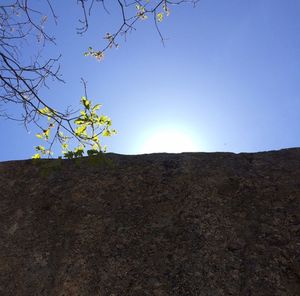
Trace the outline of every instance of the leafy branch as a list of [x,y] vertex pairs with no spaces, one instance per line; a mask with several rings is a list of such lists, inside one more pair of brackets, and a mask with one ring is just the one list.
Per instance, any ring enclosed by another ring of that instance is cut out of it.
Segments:
[[[109,137],[116,134],[116,130],[111,128],[112,122],[110,118],[104,114],[99,115],[98,110],[103,106],[100,104],[93,105],[92,101],[87,99],[86,88],[86,82],[83,80],[85,91],[85,96],[82,96],[80,102],[83,108],[77,116],[67,119],[68,126],[67,127],[61,122],[61,118],[59,122],[57,115],[54,110],[51,110],[47,107],[39,110],[39,113],[44,116],[47,116],[48,122],[47,126],[40,133],[36,134],[37,138],[41,139],[47,142],[49,147],[47,148],[41,145],[35,146],[36,153],[32,158],[36,159],[45,156],[51,157],[52,153],[52,147],[55,141],[59,141],[62,148],[62,155],[68,159],[83,157],[85,152],[89,156],[95,156],[101,154],[102,152],[106,152],[106,147],[102,147],[100,141],[100,136]],[[70,149],[69,142],[73,139],[77,140],[78,144],[73,150]],[[51,130],[55,130],[52,140],[51,138]],[[64,135],[66,131],[68,135]]]
[[[111,120],[105,116],[96,114],[101,105],[93,105],[86,95],[81,99],[82,109],[79,115],[69,109],[62,111],[57,110],[50,105],[45,98],[40,95],[40,90],[46,86],[49,79],[53,81],[64,82],[60,73],[60,56],[43,59],[42,53],[44,48],[47,44],[55,44],[55,38],[45,30],[47,22],[51,18],[57,24],[57,16],[50,0],[43,0],[49,12],[45,13],[34,8],[29,0],[6,0],[0,4],[0,116],[5,118],[22,122],[27,130],[30,123],[40,129],[37,137],[47,142],[49,147],[45,148],[41,145],[35,147],[36,151],[35,157],[47,156],[51,157],[54,143],[59,141],[63,148],[63,155],[70,158],[83,155],[84,151],[91,154],[105,150],[100,145],[99,136],[109,136],[116,133],[111,127]],[[155,27],[162,41],[164,41],[158,25],[170,14],[171,6],[179,5],[185,3],[195,4],[200,0],[116,0],[112,1],[98,0],[76,0],[83,13],[76,33],[83,34],[89,29],[89,19],[97,4],[101,5],[100,9],[109,13],[112,4],[117,4],[120,14],[120,25],[114,33],[105,33],[106,45],[100,50],[89,47],[85,55],[94,57],[99,60],[103,59],[105,51],[110,48],[117,47],[121,35],[126,38],[127,34],[133,30],[139,21],[146,21],[152,14]],[[25,46],[37,49],[30,55],[22,55]],[[71,139],[76,140],[79,144],[74,150],[70,150],[68,144]],[[10,110],[21,111],[19,115],[12,114]],[[84,81],[85,92],[87,86]],[[42,124],[45,120],[48,124]]]
[[[87,56],[91,56],[99,60],[102,60],[106,51],[111,48],[119,46],[118,39],[122,36],[126,37],[128,33],[136,29],[135,26],[138,21],[145,21],[152,15],[153,17],[154,25],[158,33],[162,43],[164,44],[164,39],[159,27],[159,23],[163,22],[163,20],[171,14],[171,6],[174,6],[186,3],[192,4],[194,5],[201,0],[179,0],[175,1],[169,0],[142,0],[140,1],[136,0],[132,1],[120,0],[115,0],[117,1],[122,21],[117,30],[113,33],[107,33],[103,38],[108,43],[101,49],[94,49],[90,46],[85,54]],[[82,26],[76,30],[79,34],[83,34],[88,30],[89,24],[88,17],[91,15],[95,2],[101,3],[106,12],[109,13],[109,10],[106,4],[105,0],[79,0],[83,11],[83,18],[79,20]]]

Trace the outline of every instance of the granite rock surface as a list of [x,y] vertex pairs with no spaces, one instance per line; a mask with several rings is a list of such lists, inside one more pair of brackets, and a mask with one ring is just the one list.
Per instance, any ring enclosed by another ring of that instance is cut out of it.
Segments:
[[108,154],[109,162],[91,164],[87,158],[79,162],[68,160],[16,161],[0,163],[0,295],[27,296],[42,295],[49,296],[144,296],[203,296],[239,295],[244,296],[300,296],[300,149],[295,148],[269,152],[236,154],[230,153],[194,153],[137,155],[131,156]]

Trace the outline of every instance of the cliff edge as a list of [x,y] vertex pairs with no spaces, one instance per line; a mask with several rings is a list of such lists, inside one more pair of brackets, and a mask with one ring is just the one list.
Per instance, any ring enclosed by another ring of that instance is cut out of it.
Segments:
[[91,296],[141,296],[145,295],[196,296],[243,295],[269,296],[300,296],[300,148],[277,151],[254,153],[202,153],[156,154],[129,156],[113,154],[106,155],[112,161],[92,164],[86,158],[79,162],[71,160],[12,161],[0,163],[0,295]]

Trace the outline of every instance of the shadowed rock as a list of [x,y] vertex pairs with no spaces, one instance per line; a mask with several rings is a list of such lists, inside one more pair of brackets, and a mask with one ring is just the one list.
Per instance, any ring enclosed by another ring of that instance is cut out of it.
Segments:
[[196,296],[241,295],[300,296],[300,149],[287,149],[281,151],[243,154],[223,153],[203,153],[157,154],[131,156],[108,154],[113,164],[101,163],[92,166],[86,158],[80,162],[71,161],[45,160],[34,163],[30,160],[0,163],[0,295],[101,296],[140,296],[147,295]]

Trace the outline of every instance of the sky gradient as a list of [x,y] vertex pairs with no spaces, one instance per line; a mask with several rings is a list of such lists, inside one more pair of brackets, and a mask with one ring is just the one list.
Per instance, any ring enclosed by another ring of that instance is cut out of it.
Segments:
[[[127,36],[127,41],[119,40],[120,48],[107,51],[104,61],[99,61],[82,55],[89,46],[101,48],[105,43],[102,37],[106,32],[113,32],[121,21],[119,13],[106,14],[94,11],[89,31],[83,37],[75,33],[80,11],[76,5],[57,0],[52,3],[59,18],[57,26],[50,21],[48,31],[56,35],[57,47],[50,46],[45,49],[44,56],[62,54],[61,69],[66,84],[51,83],[41,93],[49,103],[62,110],[71,104],[76,110],[83,92],[81,77],[88,81],[88,95],[93,102],[103,104],[102,112],[111,117],[118,134],[104,141],[108,146],[108,151],[123,154],[138,154],[154,152],[174,152],[189,151],[208,152],[217,151],[240,152],[255,152],[300,146],[300,0],[201,0],[195,8],[189,5],[171,7],[171,15],[159,26],[166,41],[163,47],[151,20],[137,23],[136,30]],[[35,132],[27,133],[23,126],[0,118],[1,132],[0,161],[30,158],[34,153],[34,146],[42,143],[35,136]],[[26,49],[25,54],[29,54],[30,49]],[[56,152],[61,150],[58,145]]]

